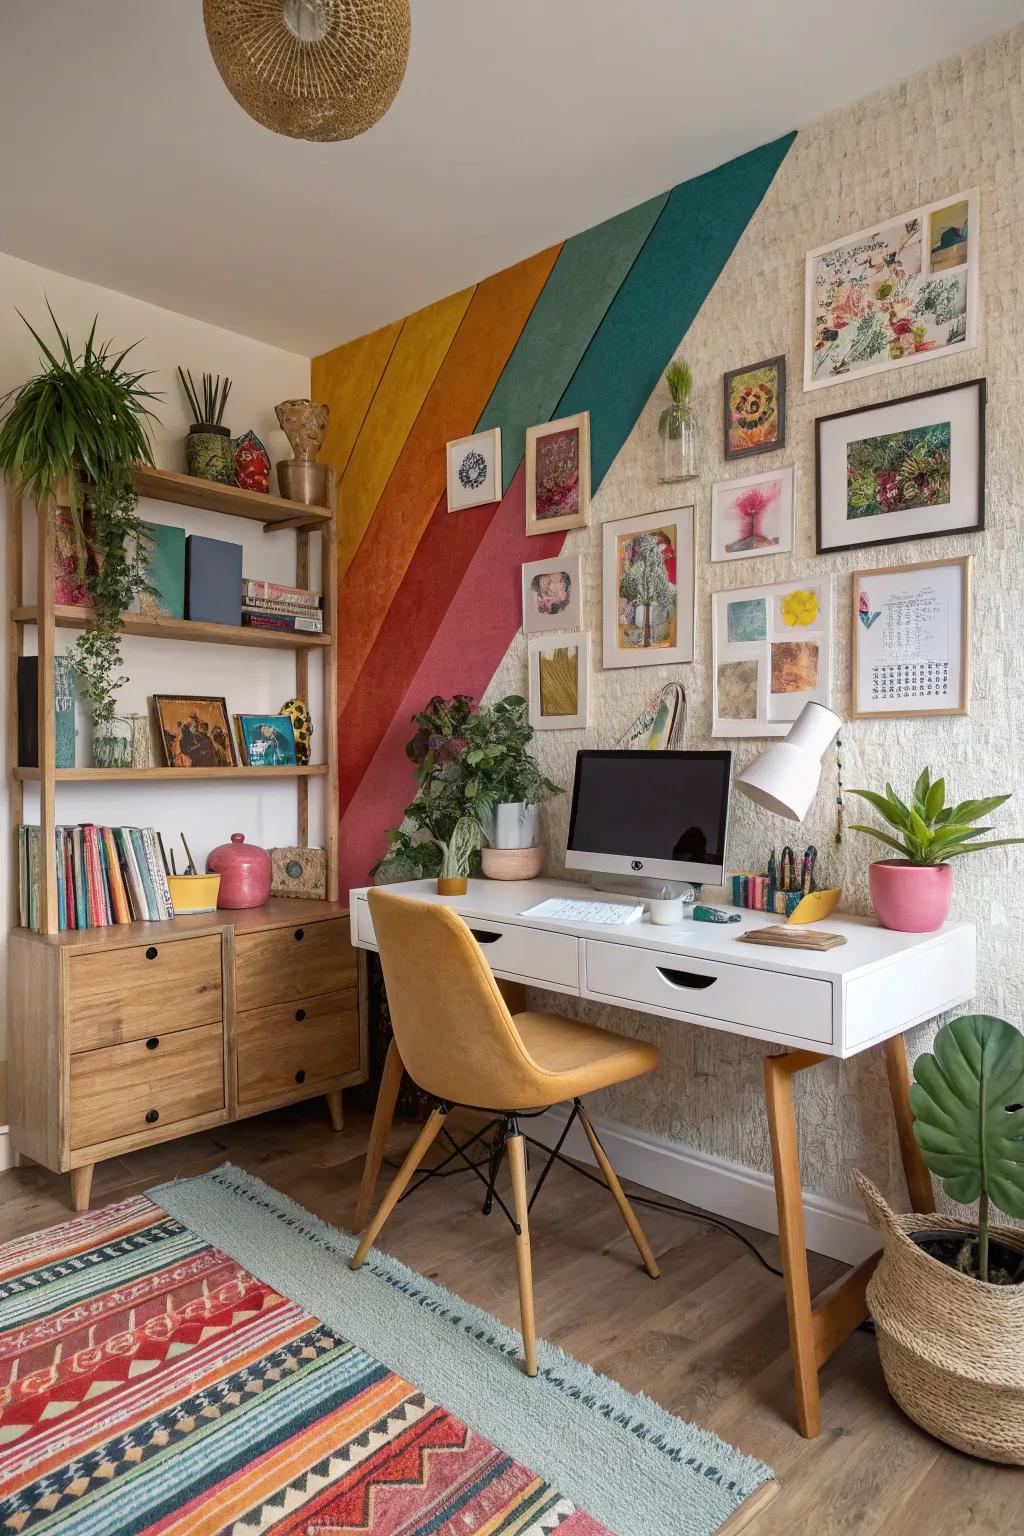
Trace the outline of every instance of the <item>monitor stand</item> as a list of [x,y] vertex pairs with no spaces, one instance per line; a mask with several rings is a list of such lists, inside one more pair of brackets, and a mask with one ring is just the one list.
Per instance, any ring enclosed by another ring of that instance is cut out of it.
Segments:
[[701,885],[689,882],[632,875],[592,872],[589,878],[589,884],[595,895],[627,897],[637,900],[660,897],[665,891],[671,898],[681,897],[685,906],[691,905],[696,901]]

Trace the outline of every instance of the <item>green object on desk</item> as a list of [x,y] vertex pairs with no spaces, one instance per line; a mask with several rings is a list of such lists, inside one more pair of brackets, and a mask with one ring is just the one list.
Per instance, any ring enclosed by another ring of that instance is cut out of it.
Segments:
[[711,923],[735,923],[741,920],[739,913],[726,913],[720,908],[711,907],[702,905],[695,905],[692,912],[692,919],[695,921]]

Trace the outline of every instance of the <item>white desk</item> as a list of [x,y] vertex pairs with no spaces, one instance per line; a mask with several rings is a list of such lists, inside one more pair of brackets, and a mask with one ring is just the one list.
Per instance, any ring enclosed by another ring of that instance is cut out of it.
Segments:
[[[820,926],[846,936],[847,944],[824,952],[775,949],[736,942],[742,933],[783,919],[745,911],[740,923],[716,925],[685,920],[674,926],[567,924],[522,917],[521,912],[552,896],[585,897],[578,883],[552,881],[504,882],[477,879],[464,897],[439,898],[433,881],[407,882],[390,890],[450,906],[466,920],[505,991],[512,1011],[524,1008],[522,985],[674,1018],[790,1048],[790,1053],[765,1055],[765,1086],[800,1426],[806,1436],[820,1432],[817,1371],[866,1314],[863,1294],[875,1260],[858,1267],[812,1305],[807,1270],[792,1077],[831,1056],[844,1058],[875,1046],[884,1046],[897,1134],[913,1207],[921,1212],[934,1210],[931,1182],[914,1141],[908,1102],[909,1071],[902,1037],[905,1030],[969,999],[975,991],[975,931],[971,925],[949,924],[933,934],[898,934],[861,918],[833,916]],[[378,1100],[355,1221],[365,1226],[404,1068],[392,1042]],[[365,888],[349,894],[353,944],[366,949],[377,948]]]

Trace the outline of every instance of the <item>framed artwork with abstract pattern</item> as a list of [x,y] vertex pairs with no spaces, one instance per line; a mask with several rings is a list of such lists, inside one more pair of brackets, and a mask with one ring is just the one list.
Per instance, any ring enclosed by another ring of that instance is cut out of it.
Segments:
[[495,428],[447,443],[448,511],[453,512],[498,502],[503,494],[501,436],[500,428]]
[[726,372],[724,376],[724,457],[729,460],[770,452],[785,446],[786,408],[786,370],[784,354]]
[[588,526],[591,471],[589,412],[583,413],[529,428],[526,433],[526,534],[530,536]]

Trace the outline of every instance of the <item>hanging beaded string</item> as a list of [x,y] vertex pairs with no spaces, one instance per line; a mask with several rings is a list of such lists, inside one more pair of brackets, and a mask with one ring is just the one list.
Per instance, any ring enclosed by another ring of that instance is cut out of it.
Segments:
[[843,743],[841,734],[836,737],[836,760],[837,774],[835,846],[842,847],[844,840],[844,821],[845,809],[843,791],[843,762],[842,753]]

